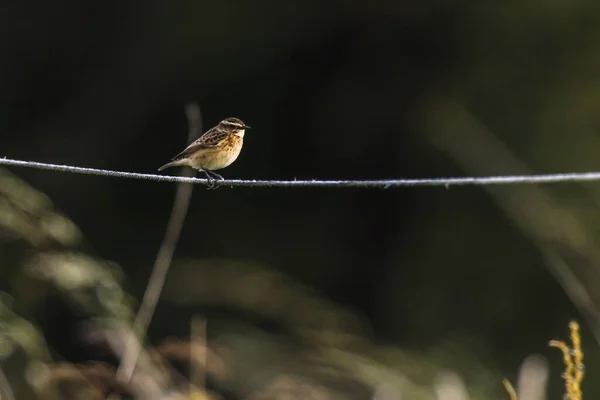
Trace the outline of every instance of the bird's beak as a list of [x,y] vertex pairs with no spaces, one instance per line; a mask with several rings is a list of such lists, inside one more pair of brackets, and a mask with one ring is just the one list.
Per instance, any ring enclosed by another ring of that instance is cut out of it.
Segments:
[[252,129],[251,126],[245,125],[244,125],[243,129]]

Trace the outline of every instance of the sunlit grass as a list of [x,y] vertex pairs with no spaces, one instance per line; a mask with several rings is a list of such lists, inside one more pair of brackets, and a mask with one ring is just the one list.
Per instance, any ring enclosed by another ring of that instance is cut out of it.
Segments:
[[[582,400],[581,383],[584,377],[583,351],[581,349],[581,339],[579,329],[579,325],[575,320],[569,323],[570,336],[572,347],[569,347],[565,341],[553,340],[549,341],[549,346],[560,349],[563,355],[563,360],[565,367],[563,375],[565,382],[565,389],[564,400]],[[512,384],[507,379],[503,379],[503,383],[507,392],[511,400],[518,400],[517,394]]]

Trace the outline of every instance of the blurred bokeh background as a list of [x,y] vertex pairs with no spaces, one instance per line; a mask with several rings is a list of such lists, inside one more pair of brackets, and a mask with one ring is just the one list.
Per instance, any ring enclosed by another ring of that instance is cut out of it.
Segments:
[[[457,398],[504,399],[503,376],[515,382],[524,359],[534,372],[530,381],[548,382],[548,399],[562,399],[562,355],[546,345],[550,339],[568,338],[568,321],[581,321],[587,372],[598,373],[600,278],[599,183],[396,189],[221,188],[212,192],[196,186],[161,299],[144,344],[159,367],[142,369],[138,382],[120,387],[113,377],[123,336],[142,298],[171,211],[176,185],[9,167],[0,169],[0,365],[17,398],[100,398],[110,391],[147,399],[151,380],[162,397],[174,396],[190,378],[190,348],[198,345],[204,358],[196,363],[204,382],[193,395],[238,399],[404,399]],[[228,179],[363,179],[599,171],[600,127],[600,3],[591,0],[498,2],[436,1],[202,1],[1,1],[0,6],[0,156],[78,166],[152,173],[187,144],[186,103],[199,104],[205,129],[231,115],[251,125],[239,160],[221,173]],[[600,382],[590,378],[582,384],[587,397],[600,396]]]

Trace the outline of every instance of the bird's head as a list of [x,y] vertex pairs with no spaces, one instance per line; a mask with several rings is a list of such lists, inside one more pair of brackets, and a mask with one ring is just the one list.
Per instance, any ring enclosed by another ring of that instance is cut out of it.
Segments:
[[225,130],[232,132],[235,136],[243,137],[246,129],[251,129],[251,127],[244,124],[240,119],[233,117],[229,117],[220,122],[220,127]]

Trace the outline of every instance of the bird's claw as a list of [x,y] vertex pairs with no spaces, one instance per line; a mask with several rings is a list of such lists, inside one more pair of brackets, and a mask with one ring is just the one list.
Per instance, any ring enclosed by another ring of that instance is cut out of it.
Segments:
[[209,180],[207,187],[207,190],[214,190],[218,188],[219,188],[220,184],[217,183],[217,180]]
[[212,171],[209,172],[205,170],[206,171],[204,171],[207,177],[208,184],[207,185],[207,190],[214,190],[221,186],[220,185],[219,181],[223,181],[224,179],[222,176]]

